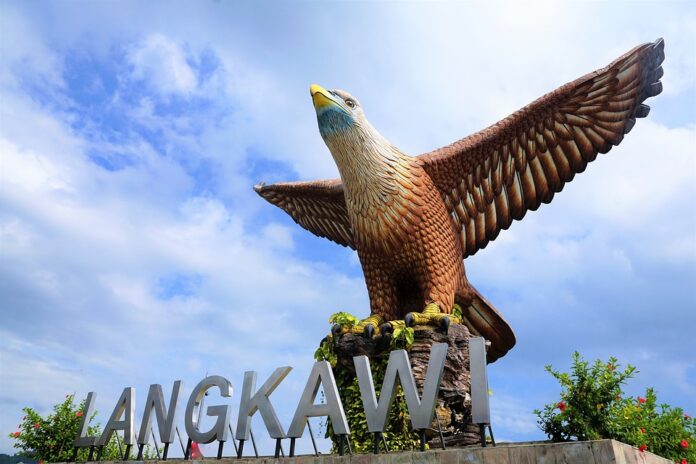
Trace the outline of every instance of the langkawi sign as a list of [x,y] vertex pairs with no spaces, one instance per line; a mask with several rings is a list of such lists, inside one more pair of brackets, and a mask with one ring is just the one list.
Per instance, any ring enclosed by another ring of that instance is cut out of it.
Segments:
[[[257,390],[257,372],[245,371],[235,437],[239,441],[238,458],[242,455],[244,441],[250,438],[252,416],[259,411],[269,436],[276,440],[276,455],[282,439],[290,438],[290,455],[294,455],[295,439],[302,438],[309,417],[329,417],[341,448],[350,432],[331,366],[327,361],[318,361],[312,368],[290,424],[286,432],[279,420],[270,399],[272,393],[291,371],[292,367],[278,367]],[[424,432],[432,422],[448,347],[445,343],[432,344],[422,395],[418,394],[407,352],[403,350],[391,351],[379,399],[376,395],[369,360],[365,355],[353,358],[368,430],[380,437],[387,427],[388,412],[395,397],[397,382],[402,386],[413,429]],[[169,405],[165,404],[162,386],[154,383],[149,389],[139,431],[136,439],[135,412],[136,393],[133,387],[124,388],[100,437],[87,436],[89,418],[93,415],[96,392],[88,393],[75,447],[102,447],[108,443],[113,433],[123,431],[127,459],[132,445],[137,444],[139,448],[138,459],[142,458],[143,447],[147,442],[154,412],[160,439],[167,449],[174,442],[176,425],[180,409],[183,381],[177,380],[173,385]],[[215,418],[214,426],[202,431],[199,423],[203,398],[210,389],[217,388],[221,397],[228,398],[233,394],[232,384],[224,376],[212,375],[201,380],[193,389],[186,403],[184,415],[185,430],[189,438],[186,455],[191,442],[204,443],[219,442],[218,459],[221,455],[224,443],[229,440],[231,405],[207,406],[206,415]],[[325,403],[314,403],[320,386],[323,390]],[[480,358],[485,377],[485,350]],[[481,371],[472,364],[472,378],[475,370]]]

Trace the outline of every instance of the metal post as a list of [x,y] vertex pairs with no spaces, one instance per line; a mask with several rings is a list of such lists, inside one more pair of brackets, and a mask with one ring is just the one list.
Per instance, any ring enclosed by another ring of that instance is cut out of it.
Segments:
[[[162,458],[160,454],[159,447],[154,432],[151,427],[151,433],[153,441],[155,445],[155,449],[158,457],[158,460]],[[165,455],[165,461],[166,459],[166,453]]]
[[128,444],[126,446],[124,461],[128,461],[130,457],[130,453],[132,445]]
[[136,460],[141,461],[143,458],[143,450],[145,445],[143,444],[139,444],[138,447],[138,451],[137,455]]
[[276,459],[280,457],[281,441],[281,439],[277,437],[276,442],[275,451],[274,456]]
[[444,438],[439,417],[437,414],[437,412],[435,412],[435,417],[437,421],[438,430],[440,439],[441,441],[441,447],[444,451],[446,448]]
[[237,458],[240,459],[242,458],[243,451],[244,445],[245,440],[241,439],[239,441],[239,446],[237,450]]
[[384,434],[381,434],[382,439],[384,447],[386,452],[389,453],[389,449]]
[[496,445],[492,430],[492,427],[489,423],[488,427],[492,443],[492,444],[495,448]]
[[88,461],[91,462],[93,461],[94,456],[94,445],[91,445],[89,450]]
[[350,441],[349,435],[346,434],[345,437],[348,449],[349,454],[351,455],[353,454],[352,447]]
[[[339,436],[338,434],[338,445],[339,455],[342,456],[344,455],[344,435],[340,434]],[[292,453],[291,456],[292,458]]]
[[295,445],[296,437],[295,439],[294,437],[290,439],[290,446],[289,457],[294,457],[295,449]]
[[190,438],[188,438],[186,448],[184,454],[184,459],[187,460],[188,460],[190,456],[190,452],[192,444],[192,439]]
[[420,442],[420,450],[421,452],[425,451],[426,440],[425,431],[426,433],[425,429],[421,429],[417,432],[419,432]]
[[486,447],[486,441],[485,424],[479,424],[479,428],[481,444],[482,447]]
[[177,425],[175,429],[178,437],[178,438],[182,452],[183,453],[185,454],[186,451],[184,446],[183,443],[179,430]]
[[78,447],[74,447],[73,452],[72,458],[71,460],[72,462],[76,462],[77,461],[78,451]]
[[119,456],[123,461],[123,452],[119,435],[117,434],[119,433],[115,433],[116,438],[118,446],[119,452]]
[[250,428],[250,435],[254,452],[256,458],[260,457],[259,456],[252,428]]
[[238,450],[236,441],[234,437],[234,432],[231,426],[231,424],[228,424],[228,427],[231,435],[232,441],[235,451],[236,454]]
[[307,424],[310,435],[311,440],[313,447],[315,456],[318,456],[318,451],[314,435],[312,430],[310,421],[308,419]]
[[170,445],[169,443],[165,443],[163,453],[162,460],[166,461],[167,460],[169,445]]
[[219,441],[218,449],[217,454],[217,458],[219,461],[222,457],[224,444],[226,442],[222,441]]
[[379,432],[374,432],[373,435],[373,454],[377,455],[378,453],[379,455],[379,446],[381,433]]
[[101,459],[104,447],[104,445],[101,445],[98,447],[96,461],[100,461]]

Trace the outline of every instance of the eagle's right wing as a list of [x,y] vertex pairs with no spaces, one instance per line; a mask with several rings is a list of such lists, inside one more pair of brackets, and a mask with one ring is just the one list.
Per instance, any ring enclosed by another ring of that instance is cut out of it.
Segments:
[[584,76],[553,91],[490,127],[447,146],[423,155],[418,158],[440,192],[459,232],[464,257],[472,255],[484,247],[515,220],[520,220],[528,210],[535,210],[543,203],[547,202],[601,153],[606,153],[613,146],[618,145],[639,118],[647,116],[649,108],[643,101],[660,93],[664,42],[660,39],[656,42],[638,46],[606,67]]
[[279,183],[269,185],[259,184],[253,188],[263,198],[287,212],[295,222],[307,230],[318,236],[326,238],[344,246],[355,249],[352,229],[347,210],[342,182],[338,179],[328,180]]

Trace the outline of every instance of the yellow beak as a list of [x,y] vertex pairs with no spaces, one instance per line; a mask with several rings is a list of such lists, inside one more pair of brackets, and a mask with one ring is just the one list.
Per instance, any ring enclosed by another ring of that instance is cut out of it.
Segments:
[[316,110],[333,105],[337,105],[337,103],[331,94],[325,89],[319,85],[313,83],[310,87],[310,93],[312,97],[314,106]]

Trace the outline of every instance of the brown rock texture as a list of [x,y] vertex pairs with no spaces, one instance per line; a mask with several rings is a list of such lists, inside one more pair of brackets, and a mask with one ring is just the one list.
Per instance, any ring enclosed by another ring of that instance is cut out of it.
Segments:
[[[415,340],[409,351],[409,356],[415,380],[420,393],[422,389],[428,363],[432,343],[447,343],[449,347],[442,379],[436,411],[447,447],[471,445],[479,443],[478,427],[471,423],[471,406],[468,339],[475,337],[465,325],[452,325],[447,332],[416,326],[415,331]],[[389,340],[385,337],[366,338],[360,335],[349,333],[340,337],[334,348],[339,364],[354,373],[353,356],[365,355],[371,359],[377,359],[389,354]],[[433,449],[441,447],[437,421],[433,421],[432,429],[428,433],[430,447]]]

